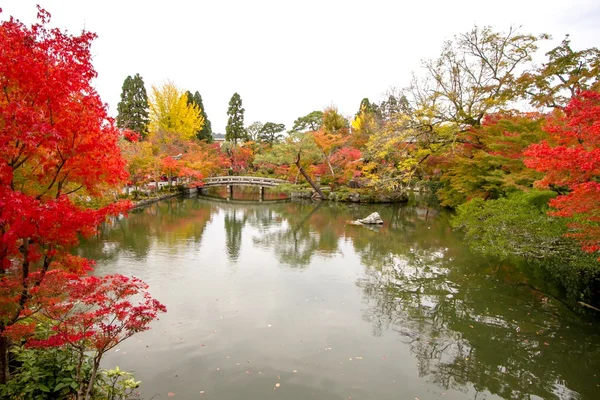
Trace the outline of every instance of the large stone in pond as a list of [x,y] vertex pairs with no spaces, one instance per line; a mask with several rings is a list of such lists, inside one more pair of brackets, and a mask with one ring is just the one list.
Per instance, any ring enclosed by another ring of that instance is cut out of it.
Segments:
[[383,224],[383,221],[380,216],[376,211],[365,218],[357,220],[359,223],[368,225]]

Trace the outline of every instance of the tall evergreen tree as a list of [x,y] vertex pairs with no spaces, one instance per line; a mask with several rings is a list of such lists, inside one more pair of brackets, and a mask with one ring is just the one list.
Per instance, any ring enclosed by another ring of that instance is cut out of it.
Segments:
[[242,99],[238,93],[234,93],[229,103],[228,116],[228,123],[226,127],[226,140],[233,142],[235,146],[239,140],[246,140],[246,132],[244,128],[244,114],[245,110],[242,106]]
[[121,100],[118,104],[117,109],[118,113],[116,121],[118,127],[124,129],[129,129],[138,133],[144,138],[148,135],[149,113],[149,107],[147,94],[142,77],[138,73],[134,77],[128,76],[125,80],[122,87]]
[[202,128],[197,132],[196,137],[200,140],[206,140],[207,143],[213,143],[212,131],[212,127],[211,123],[208,119],[203,103],[202,98],[198,91],[193,94],[189,91],[186,92],[188,104],[193,104],[197,105],[199,109],[204,120],[204,124]]

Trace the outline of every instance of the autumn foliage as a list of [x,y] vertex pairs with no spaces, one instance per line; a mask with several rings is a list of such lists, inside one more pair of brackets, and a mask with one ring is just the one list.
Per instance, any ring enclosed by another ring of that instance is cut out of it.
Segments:
[[[58,311],[57,306],[80,300],[74,290],[59,290],[62,297],[42,296],[43,291],[59,289],[56,277],[61,276],[60,284],[73,289],[80,283],[95,281],[96,291],[108,284],[116,288],[117,277],[96,278],[84,277],[93,266],[93,262],[70,254],[70,249],[78,243],[79,238],[94,235],[99,224],[109,216],[124,213],[130,206],[130,202],[117,202],[101,208],[89,208],[86,200],[103,196],[108,189],[121,186],[128,177],[118,144],[121,135],[107,115],[106,108],[90,82],[96,75],[91,60],[90,46],[95,37],[94,33],[84,32],[77,36],[68,35],[57,29],[46,28],[51,15],[39,7],[39,23],[29,27],[12,18],[0,25],[0,83],[3,93],[0,100],[0,382],[5,382],[8,376],[8,332],[14,341],[34,327],[36,314]],[[103,305],[101,296],[93,296],[90,305],[98,312]],[[57,327],[75,330],[80,329],[66,318]],[[152,310],[138,309],[144,317],[152,319],[159,308]],[[56,346],[63,343],[51,337],[47,338]],[[146,288],[139,286],[138,292]]]
[[600,183],[598,179],[600,175],[600,94],[595,92],[583,92],[572,100],[562,113],[550,119],[546,129],[551,137],[547,140],[529,147],[525,152],[527,166],[546,174],[536,185],[543,187],[552,187],[565,193],[550,201],[550,205],[555,209],[553,215],[570,218],[573,231],[569,235],[581,241],[584,250],[591,252],[600,251]]

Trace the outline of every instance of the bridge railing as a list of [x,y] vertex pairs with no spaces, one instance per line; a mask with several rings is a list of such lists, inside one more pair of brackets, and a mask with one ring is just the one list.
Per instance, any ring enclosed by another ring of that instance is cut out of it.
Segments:
[[205,186],[228,185],[245,185],[268,186],[276,186],[282,184],[288,183],[287,181],[278,179],[258,177],[248,176],[221,176],[219,177],[215,177],[207,178],[203,179]]

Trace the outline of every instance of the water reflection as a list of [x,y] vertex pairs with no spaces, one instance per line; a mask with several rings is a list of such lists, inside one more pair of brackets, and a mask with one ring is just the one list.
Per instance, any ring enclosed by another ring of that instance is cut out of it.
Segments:
[[319,233],[315,232],[308,223],[310,219],[322,205],[323,203],[311,204],[313,203],[297,203],[290,207],[283,207],[281,210],[281,228],[270,232],[266,232],[253,238],[254,244],[268,249],[272,249],[278,258],[280,263],[294,267],[305,267],[309,265],[313,257],[319,249],[320,237]]
[[237,261],[240,253],[242,238],[242,231],[247,219],[246,214],[243,210],[230,209],[226,211],[224,219],[224,224],[226,235],[226,242],[227,254],[231,262],[232,261]]
[[[141,261],[152,256],[153,247],[160,244],[177,253],[191,244],[216,247],[220,238],[204,234],[210,225],[224,231],[225,251],[228,262],[247,264],[257,261],[243,257],[249,246],[275,258],[278,271],[289,274],[299,271],[312,271],[313,276],[306,278],[306,291],[310,293],[310,287],[339,280],[351,273],[360,298],[355,307],[343,304],[331,312],[357,314],[371,329],[370,339],[351,329],[344,333],[356,343],[372,343],[373,338],[395,338],[397,346],[405,346],[412,356],[402,361],[415,366],[420,378],[443,391],[463,393],[468,398],[494,395],[509,399],[540,398],[547,399],[598,398],[600,380],[597,375],[600,367],[600,334],[596,325],[581,319],[549,295],[552,289],[516,267],[473,256],[449,227],[446,216],[425,204],[413,203],[407,206],[365,206],[325,203],[243,204],[226,204],[194,199],[179,199],[158,203],[106,227],[100,237],[85,243],[79,250],[82,255],[96,259],[102,264],[126,254]],[[373,211],[378,211],[386,223],[377,230],[348,225],[347,221],[366,216]],[[392,367],[380,369],[372,364],[379,375],[393,377],[399,373]],[[328,327],[319,325],[319,320],[307,319],[313,330],[326,332]],[[360,261],[361,270],[347,272],[354,258]],[[390,398],[374,386],[371,398]],[[332,388],[323,398],[342,397]],[[255,281],[249,290],[268,290]],[[340,385],[338,373],[327,377]],[[343,294],[349,296],[350,288],[344,287]],[[264,267],[262,273],[277,274]],[[294,326],[286,334],[293,336]],[[264,266],[271,260],[265,256]]]
[[210,187],[205,189],[205,196],[211,198],[244,201],[270,201],[285,200],[289,199],[289,195],[278,191],[276,187],[263,187],[262,197],[259,186],[243,186],[233,185],[229,191],[226,186],[218,186]]

